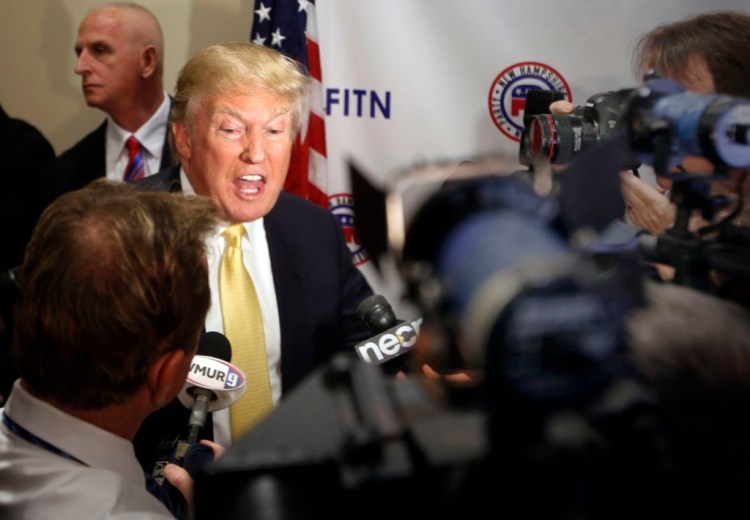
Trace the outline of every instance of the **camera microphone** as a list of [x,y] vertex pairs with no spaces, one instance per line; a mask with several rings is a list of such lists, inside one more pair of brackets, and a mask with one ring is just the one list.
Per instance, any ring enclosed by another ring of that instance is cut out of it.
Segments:
[[381,295],[376,294],[370,296],[361,302],[357,310],[358,314],[368,329],[377,335],[356,345],[355,350],[361,360],[365,362],[382,365],[386,373],[409,372],[409,367],[403,355],[409,352],[416,342],[422,318],[417,319],[409,323],[404,322],[397,319],[392,308],[386,299]]

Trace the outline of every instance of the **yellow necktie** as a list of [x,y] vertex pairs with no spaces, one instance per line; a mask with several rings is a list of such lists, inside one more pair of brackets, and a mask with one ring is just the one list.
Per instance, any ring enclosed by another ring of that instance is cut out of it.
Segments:
[[263,327],[258,299],[253,283],[245,268],[242,257],[241,241],[246,229],[240,222],[229,226],[224,232],[225,248],[220,267],[220,296],[224,327],[224,331],[232,346],[232,362],[246,374],[248,388],[242,398],[230,407],[231,431],[233,441],[237,439],[272,410],[273,405],[272,400]]

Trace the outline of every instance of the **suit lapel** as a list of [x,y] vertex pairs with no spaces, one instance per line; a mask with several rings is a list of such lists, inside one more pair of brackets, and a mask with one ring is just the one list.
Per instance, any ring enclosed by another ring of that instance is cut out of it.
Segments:
[[81,154],[81,159],[84,164],[79,170],[82,174],[82,178],[76,187],[81,187],[98,178],[106,175],[106,135],[107,121],[105,120],[96,130],[92,142],[92,146]]
[[310,345],[312,329],[308,307],[312,302],[308,302],[309,296],[304,289],[304,266],[297,260],[304,252],[297,251],[290,239],[297,231],[294,226],[299,226],[299,221],[289,214],[288,207],[284,202],[284,193],[282,193],[275,207],[264,219],[278,308],[281,334],[281,356],[282,388],[286,388],[287,384],[297,379],[296,375],[300,368],[308,366],[313,362],[314,352],[309,348],[300,348],[300,345]]
[[170,95],[169,99],[170,105],[169,110],[169,114],[167,122],[167,130],[165,133],[165,137],[162,149],[162,155],[160,163],[160,171],[165,169],[174,164],[171,155],[171,149],[169,143],[169,136],[171,133],[171,115],[172,99]]

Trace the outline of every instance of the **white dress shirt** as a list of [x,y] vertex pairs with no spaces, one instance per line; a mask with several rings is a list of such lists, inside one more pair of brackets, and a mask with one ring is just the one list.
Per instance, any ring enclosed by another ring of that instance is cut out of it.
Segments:
[[144,473],[135,456],[131,442],[63,412],[47,403],[36,398],[24,389],[17,379],[4,410],[0,410],[28,432],[76,458],[81,462],[71,460],[28,441],[10,430],[4,423],[0,424],[0,518],[7,519],[160,519],[174,519],[166,507],[147,491]]
[[[281,367],[280,363],[281,351],[280,345],[281,337],[278,310],[270,257],[263,218],[244,223],[246,234],[241,243],[244,264],[253,281],[259,301],[263,322],[270,380],[273,401],[276,406],[281,396]],[[225,222],[220,224],[215,233],[207,240],[207,252],[211,298],[211,303],[205,322],[206,331],[224,332],[219,293],[219,269],[225,243],[221,234],[229,224]],[[230,415],[227,408],[213,413],[214,433],[214,441],[225,447],[229,447],[231,443]],[[196,195],[183,169],[180,173],[182,190],[185,195]]]
[[144,177],[157,173],[160,169],[168,122],[169,122],[170,100],[169,96],[165,93],[163,102],[149,120],[133,133],[127,131],[117,125],[112,119],[108,117],[106,137],[106,178],[113,180],[121,180],[129,159],[129,155],[125,145],[126,139],[132,135],[141,143],[145,170]]

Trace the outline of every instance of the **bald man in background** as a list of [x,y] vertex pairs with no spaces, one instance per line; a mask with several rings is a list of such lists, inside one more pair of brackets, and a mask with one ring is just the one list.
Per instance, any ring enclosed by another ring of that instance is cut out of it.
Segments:
[[131,157],[127,142],[131,136],[138,140],[142,166],[138,178],[150,175],[172,164],[167,137],[171,102],[163,87],[164,42],[161,27],[155,16],[146,8],[134,3],[115,2],[96,7],[89,12],[80,24],[74,48],[77,57],[75,71],[81,78],[82,91],[87,105],[102,110],[107,116],[104,122],[40,172],[38,180],[40,210],[63,193],[81,188],[96,178],[124,179]]
[[[91,9],[80,24],[74,47],[77,56],[75,71],[81,78],[81,86],[86,104],[104,112],[107,116],[103,123],[58,157],[19,181],[19,190],[26,194],[24,211],[14,213],[14,227],[29,230],[19,241],[17,249],[23,251],[43,210],[62,194],[82,188],[97,178],[122,179],[129,162],[129,152],[126,146],[127,139],[133,135],[142,145],[142,176],[147,176],[173,164],[167,141],[171,100],[163,88],[164,43],[160,23],[149,10],[135,3],[116,2],[102,5]],[[6,316],[6,330],[0,329],[0,362],[8,353],[13,316]],[[0,393],[5,394],[15,376],[8,367],[0,373]]]

